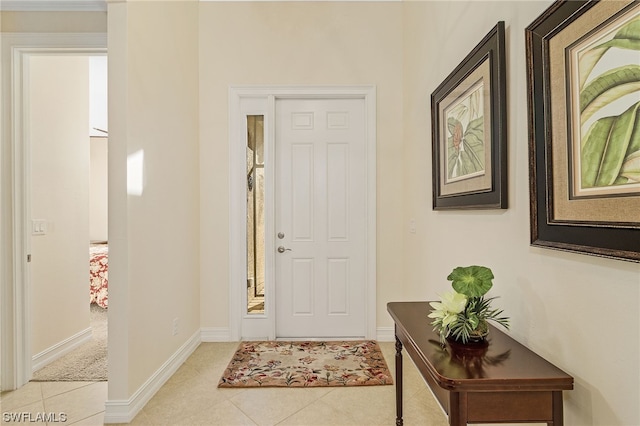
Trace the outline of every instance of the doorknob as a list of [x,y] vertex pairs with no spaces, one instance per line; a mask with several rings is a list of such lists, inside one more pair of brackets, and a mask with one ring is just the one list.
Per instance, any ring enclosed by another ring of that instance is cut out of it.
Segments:
[[284,253],[286,251],[291,251],[291,249],[290,248],[286,248],[283,246],[279,246],[277,249],[278,252],[280,253]]

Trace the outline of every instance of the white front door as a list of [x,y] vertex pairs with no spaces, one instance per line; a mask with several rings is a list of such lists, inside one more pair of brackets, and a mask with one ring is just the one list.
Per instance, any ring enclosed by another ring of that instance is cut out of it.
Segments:
[[361,99],[276,99],[275,156],[275,288],[276,338],[361,337],[366,336],[367,278],[367,174],[365,101]]

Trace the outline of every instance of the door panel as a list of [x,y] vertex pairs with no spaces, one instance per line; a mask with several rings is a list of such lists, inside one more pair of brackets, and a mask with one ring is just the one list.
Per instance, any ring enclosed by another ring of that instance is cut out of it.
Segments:
[[330,337],[357,337],[366,335],[366,204],[366,143],[364,99],[277,99],[276,104],[276,169],[275,173],[276,231],[285,234],[277,243],[280,248],[276,254],[276,336],[297,338]]
[[[314,211],[313,186],[314,182],[313,177],[314,153],[312,144],[295,144],[291,146],[291,159],[290,164],[291,170],[290,177],[291,175],[292,198],[288,201],[291,206],[291,217],[293,229],[293,233],[292,237],[294,241],[313,241],[313,224],[314,220],[313,215]],[[287,189],[282,187],[283,191]]]

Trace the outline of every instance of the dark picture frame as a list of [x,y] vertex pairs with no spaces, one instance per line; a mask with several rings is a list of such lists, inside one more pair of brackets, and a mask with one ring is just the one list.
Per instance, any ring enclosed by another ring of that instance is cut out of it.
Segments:
[[[640,71],[640,52],[624,41],[631,31],[640,32],[640,3],[631,1],[611,2],[561,0],[554,3],[525,29],[526,45],[528,101],[531,245],[621,260],[640,262],[640,184],[630,172],[629,165],[640,153],[640,118],[627,119],[640,105],[640,90],[629,89],[625,96],[615,98],[613,91],[624,90],[620,83],[609,77],[629,67]],[[600,87],[599,92],[591,91],[597,83]],[[631,83],[640,83],[640,77]],[[618,128],[624,124],[624,133]]]
[[505,28],[504,22],[500,21],[463,60],[435,90],[431,96],[433,199],[433,210],[472,209],[507,209],[507,134]]

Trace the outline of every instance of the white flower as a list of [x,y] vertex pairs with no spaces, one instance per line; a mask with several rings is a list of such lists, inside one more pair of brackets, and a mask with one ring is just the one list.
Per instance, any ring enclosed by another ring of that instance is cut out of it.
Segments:
[[445,327],[454,322],[458,314],[464,310],[467,302],[467,297],[464,295],[452,290],[446,293],[441,296],[442,302],[429,302],[433,310],[428,316],[428,317],[441,320],[442,326]]

